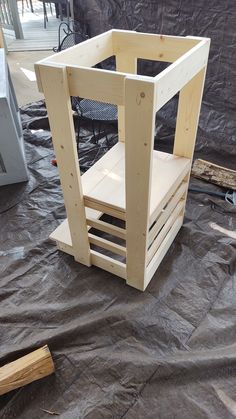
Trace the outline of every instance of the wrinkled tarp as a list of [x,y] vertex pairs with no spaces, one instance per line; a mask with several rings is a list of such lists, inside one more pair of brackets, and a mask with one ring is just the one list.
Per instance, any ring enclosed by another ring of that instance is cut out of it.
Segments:
[[[0,308],[0,335],[1,365],[9,362],[47,343],[52,352],[56,368],[56,374],[2,396],[0,402],[0,417],[6,419],[18,418],[33,419],[51,417],[40,409],[45,409],[59,413],[61,418],[70,419],[139,418],[164,419],[234,418],[236,414],[235,386],[236,382],[236,263],[235,240],[229,236],[236,228],[236,208],[218,198],[206,195],[189,193],[184,224],[146,291],[142,293],[125,285],[125,281],[95,267],[88,268],[75,262],[72,257],[59,251],[47,237],[65,217],[65,212],[57,169],[49,163],[54,156],[46,111],[43,102],[38,102],[21,109],[30,179],[28,183],[0,187]],[[235,157],[233,130],[235,119],[230,112],[229,102],[233,103],[235,83],[233,65],[226,56],[223,61],[225,82],[232,85],[223,102],[218,98],[226,92],[223,85],[217,87],[218,99],[214,107],[208,99],[203,106],[198,137],[196,157],[203,157],[233,166]],[[162,32],[176,33],[195,17],[200,29],[193,34],[203,35],[201,21],[195,11],[201,15],[208,6],[198,1],[199,10],[194,2],[178,2],[179,12],[172,15],[172,1],[158,3],[167,13],[168,29]],[[234,4],[229,2],[212,4],[207,24],[217,40],[228,40],[227,46],[235,41],[234,26],[226,5]],[[155,148],[168,151],[173,140],[176,101],[172,101],[157,117]],[[92,135],[87,125],[81,129],[80,149],[81,163],[85,171],[106,149],[105,139],[100,140],[98,146],[91,141]],[[153,18],[148,7],[156,7],[153,1],[136,2],[137,6],[131,9],[134,17],[151,24]],[[92,13],[96,12],[99,3],[103,4],[105,15],[109,7],[120,2],[86,1]],[[193,180],[195,186],[219,190],[216,186]],[[116,127],[111,127],[108,136],[111,144],[116,141]],[[208,74],[208,87],[214,77],[214,66]],[[221,116],[218,123],[215,116],[219,110]],[[221,54],[227,55],[221,43]],[[227,25],[223,24],[226,14],[228,18]],[[132,16],[127,7],[127,19]],[[171,28],[176,23],[177,31]],[[221,226],[225,232],[216,229]]]
[[[46,343],[52,351],[56,367],[56,374],[1,397],[1,418],[40,418],[48,416],[41,409],[58,412],[62,418],[216,418],[233,418],[236,404],[235,395],[236,373],[236,333],[235,240],[212,228],[217,225],[231,231],[236,229],[235,207],[219,199],[203,195],[189,194],[184,225],[146,291],[142,293],[125,285],[125,281],[95,267],[88,268],[75,262],[72,257],[58,251],[47,235],[66,217],[58,175],[58,169],[50,165],[53,154],[44,104],[40,101],[22,110],[23,125],[30,179],[27,183],[0,188],[1,227],[0,231],[1,253],[1,309],[0,316],[2,365]],[[96,146],[91,141],[91,134],[83,128],[80,147],[83,162],[90,162],[103,151],[103,140]],[[115,135],[109,134],[110,142],[114,141]],[[203,182],[194,180],[194,184],[202,186]]]

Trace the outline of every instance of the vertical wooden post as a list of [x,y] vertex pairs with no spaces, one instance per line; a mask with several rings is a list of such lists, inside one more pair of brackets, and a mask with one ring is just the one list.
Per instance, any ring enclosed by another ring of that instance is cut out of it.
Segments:
[[176,155],[192,159],[195,145],[197,131],[200,111],[203,91],[206,70],[205,66],[201,71],[194,76],[180,91],[178,108],[174,148],[173,152]]
[[[134,58],[132,55],[128,54],[121,52],[123,53],[117,53],[116,58],[116,70],[120,72],[135,74],[137,73],[137,58]],[[118,133],[119,141],[124,142],[125,140],[125,115],[124,106],[118,106]]]
[[152,167],[154,140],[155,114],[155,83],[150,81],[139,81],[131,77],[127,77],[125,84],[125,128],[126,132],[125,151],[126,155],[125,160],[126,203],[126,228],[127,234],[126,238],[127,254],[126,262],[127,266],[127,283],[141,290],[144,290],[146,271],[150,205],[150,184],[152,173]]
[[[202,98],[205,78],[206,70],[205,66],[201,71],[194,76],[180,91],[176,127],[173,154],[191,159],[192,162],[195,145]],[[185,180],[189,184],[190,173],[186,176]],[[188,188],[187,190],[184,199],[186,204]],[[184,215],[185,209],[185,205],[182,212]]]
[[91,266],[90,255],[90,250],[83,197],[79,165],[78,160],[74,128],[70,98],[68,86],[66,68],[62,66],[55,67],[39,65],[40,77],[45,97],[52,135],[53,143],[57,161],[64,198],[70,231],[74,256],[76,260],[88,266]]

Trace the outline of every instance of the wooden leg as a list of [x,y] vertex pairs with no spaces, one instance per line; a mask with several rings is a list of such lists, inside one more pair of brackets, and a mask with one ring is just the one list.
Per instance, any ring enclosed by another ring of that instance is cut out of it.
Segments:
[[154,141],[155,113],[155,84],[148,81],[139,81],[131,77],[126,79],[125,86],[125,129],[126,139],[125,143],[126,161],[125,173],[126,179],[126,227],[127,235],[126,239],[127,253],[126,263],[127,265],[127,283],[132,286],[141,290],[145,288],[145,282],[147,258],[148,235],[149,225],[150,189],[151,172]]
[[[180,92],[178,108],[176,128],[173,153],[176,155],[188,158],[192,160],[195,146],[199,118],[202,98],[204,83],[205,79],[206,67],[204,67],[201,71],[194,76],[182,89]],[[190,173],[184,179],[189,183]],[[187,197],[187,192],[186,190],[185,199],[185,204]],[[184,215],[185,207],[184,205],[183,213]]]
[[[137,72],[137,58],[134,58],[128,54],[122,53],[118,53],[116,56],[116,71],[134,74],[138,73]],[[124,142],[125,140],[125,122],[124,124],[125,117],[124,110],[124,106],[118,106],[118,131],[119,141]]]
[[174,145],[174,149],[173,153],[176,155],[192,159],[194,150],[197,131],[202,97],[206,68],[204,68],[184,86],[180,92],[178,109],[177,118],[176,131]]
[[76,146],[75,132],[74,128],[69,91],[68,86],[66,68],[60,67],[40,66],[40,76],[45,96],[47,109],[49,117],[52,136],[60,177],[71,236],[73,251],[76,260],[88,266],[91,266],[90,253],[85,211],[78,158]]

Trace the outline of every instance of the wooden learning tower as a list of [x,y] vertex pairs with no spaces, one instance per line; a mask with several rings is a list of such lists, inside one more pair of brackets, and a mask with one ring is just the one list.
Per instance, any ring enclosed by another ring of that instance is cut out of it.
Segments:
[[[67,214],[67,218],[50,236],[57,244],[58,249],[74,256],[75,260],[87,266],[95,265],[125,279],[127,284],[143,291],[147,286],[182,225],[191,166],[194,149],[210,43],[209,38],[168,36],[119,30],[111,30],[41,61],[35,65],[39,90],[44,93]],[[119,141],[96,163],[81,177],[78,159],[70,98],[72,95],[118,105],[118,127]],[[179,91],[179,98],[173,154],[154,151],[155,113],[161,108]],[[167,68],[155,77],[137,75],[137,58],[161,61],[171,63]],[[111,56],[116,56],[116,71],[108,71],[91,67]],[[104,213],[124,221],[124,228],[118,227],[100,218]],[[108,240],[91,233],[91,228],[108,233],[112,239]],[[122,240],[123,245],[113,242],[117,237]],[[109,256],[93,248],[109,251]]]

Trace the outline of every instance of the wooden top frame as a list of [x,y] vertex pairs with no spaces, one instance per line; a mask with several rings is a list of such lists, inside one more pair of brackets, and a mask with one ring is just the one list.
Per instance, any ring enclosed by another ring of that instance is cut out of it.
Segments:
[[[154,84],[156,88],[156,102],[155,107],[157,111],[169,100],[203,68],[207,65],[210,42],[209,38],[168,36],[119,30],[112,30],[96,36],[57,54],[49,57],[35,64],[38,86],[39,90],[43,92],[39,69],[42,65],[57,68],[66,67],[70,95],[97,100],[118,105],[124,105],[125,97],[125,79],[130,78],[140,81],[147,81]],[[111,71],[93,68],[91,67],[112,56],[127,58],[130,61],[140,58],[173,63],[168,68],[155,77],[151,77],[129,74],[129,72]]]

